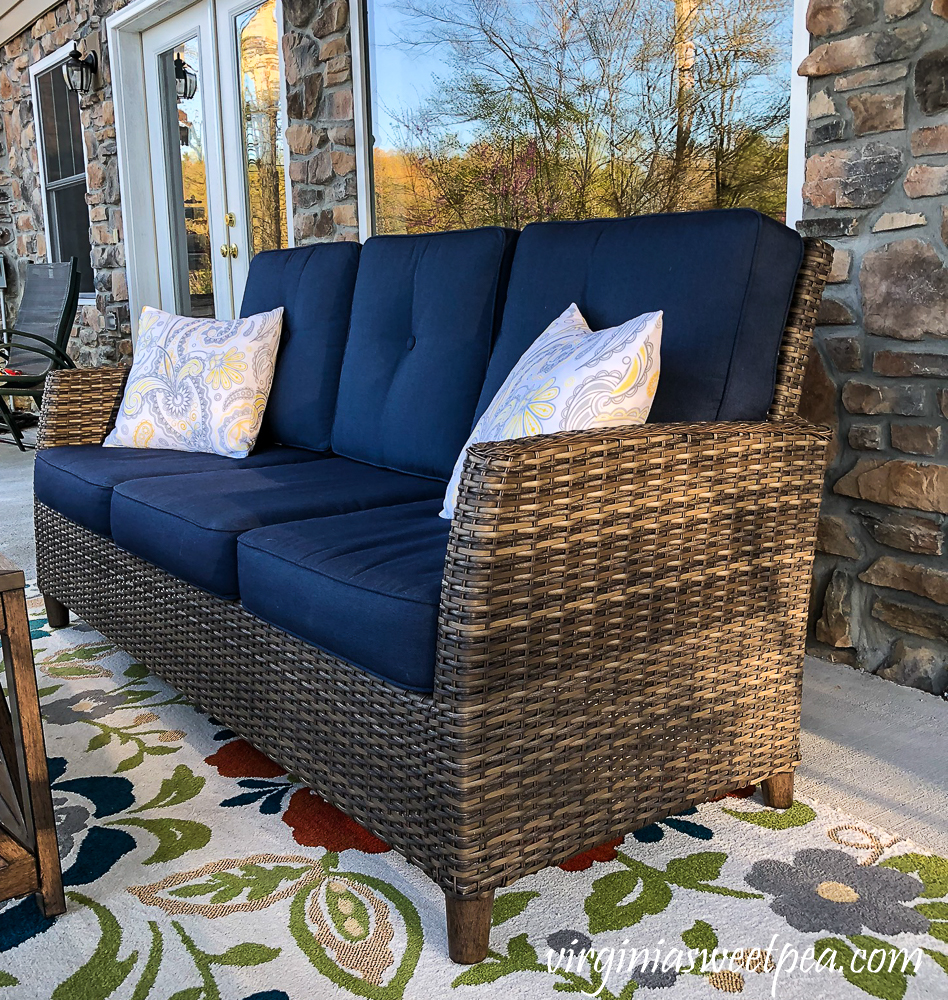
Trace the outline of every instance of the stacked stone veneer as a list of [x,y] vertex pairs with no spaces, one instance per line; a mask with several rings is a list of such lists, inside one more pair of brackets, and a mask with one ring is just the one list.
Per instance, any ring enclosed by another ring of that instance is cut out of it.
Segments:
[[349,29],[349,8],[345,0],[332,0],[318,5],[311,0],[283,0],[284,31],[283,46],[287,93],[287,143],[289,147],[294,224],[297,243],[334,239],[358,240],[355,140],[353,113],[352,64]]
[[[0,250],[4,258],[8,286],[6,296],[9,316],[14,317],[26,263],[46,260],[45,209],[38,171],[38,146],[28,66],[74,40],[105,55],[105,15],[111,11],[112,5],[68,0],[35,23],[33,27],[0,46],[0,117],[3,132],[0,153]],[[80,306],[69,352],[82,364],[93,365],[114,362],[130,356],[131,348],[127,308],[127,289],[110,73],[107,59],[102,59],[97,90],[80,98],[80,109],[87,160],[87,181],[95,302]],[[118,329],[106,330],[105,310],[118,302]],[[91,262],[80,262],[87,270]]]
[[[0,48],[0,245],[8,280],[6,303],[12,319],[22,290],[23,269],[27,263],[46,259],[45,209],[38,171],[38,147],[28,66],[68,43],[78,41],[81,49],[95,48],[101,65],[95,90],[79,99],[87,160],[87,196],[92,250],[90,263],[94,273],[95,302],[81,304],[69,349],[80,365],[98,365],[130,360],[132,349],[111,83],[105,19],[113,11],[125,6],[124,0],[67,0]],[[357,223],[352,85],[348,5],[342,0],[284,0],[284,54],[286,77],[291,186],[296,243],[357,238]],[[106,310],[116,312],[117,329],[106,329]]]
[[813,45],[799,72],[811,79],[803,233],[829,238],[837,252],[815,339],[822,366],[810,372],[806,403],[811,416],[833,423],[838,429],[837,445],[829,469],[819,533],[811,619],[811,651],[938,694],[948,689],[948,561],[945,557],[948,510],[948,132],[948,0],[811,0],[807,18]]

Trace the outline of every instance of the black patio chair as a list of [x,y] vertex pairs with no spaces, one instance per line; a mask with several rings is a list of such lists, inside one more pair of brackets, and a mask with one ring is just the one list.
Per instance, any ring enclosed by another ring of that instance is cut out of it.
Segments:
[[25,449],[20,428],[4,397],[27,396],[41,403],[47,376],[53,370],[76,367],[65,351],[77,310],[80,280],[77,258],[73,257],[69,263],[31,264],[27,266],[24,290],[16,319],[16,327],[0,330],[0,430],[5,423],[21,451]]

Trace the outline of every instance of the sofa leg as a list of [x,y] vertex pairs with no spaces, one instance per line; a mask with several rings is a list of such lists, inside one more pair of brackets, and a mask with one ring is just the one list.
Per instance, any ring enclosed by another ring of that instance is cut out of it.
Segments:
[[794,771],[789,771],[775,774],[762,782],[762,792],[765,805],[772,808],[783,809],[791,808],[793,801]]
[[70,618],[69,611],[59,600],[49,595],[44,595],[44,601],[48,622],[51,628],[61,628],[68,627]]
[[472,964],[485,960],[488,950],[494,892],[491,892],[475,897],[456,897],[445,892],[447,929],[449,955],[452,961],[459,964]]

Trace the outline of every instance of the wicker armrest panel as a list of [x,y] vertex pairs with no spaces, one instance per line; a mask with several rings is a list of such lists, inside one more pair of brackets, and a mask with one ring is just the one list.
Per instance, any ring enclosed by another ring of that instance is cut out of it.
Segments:
[[793,488],[801,474],[809,491],[823,482],[822,455],[832,433],[826,428],[796,418],[770,423],[651,424],[569,432],[503,441],[478,443],[470,447],[460,485],[453,531],[459,538],[503,529],[537,531],[562,514],[568,524],[584,519],[599,521],[623,514],[639,516],[660,506],[688,510],[695,500],[724,489],[729,497],[736,487],[756,492],[766,485]]
[[50,373],[46,381],[37,439],[37,449],[70,444],[100,444],[112,428],[122,399],[125,384],[130,370],[128,365],[105,367],[61,370]]
[[493,864],[499,843],[517,841],[523,871],[596,843],[727,790],[794,767],[798,759],[800,689],[810,571],[829,431],[799,421],[759,424],[647,425],[475,445],[465,466],[446,559],[434,696],[457,754],[454,791],[463,828],[480,834],[455,845],[462,860],[458,881]]

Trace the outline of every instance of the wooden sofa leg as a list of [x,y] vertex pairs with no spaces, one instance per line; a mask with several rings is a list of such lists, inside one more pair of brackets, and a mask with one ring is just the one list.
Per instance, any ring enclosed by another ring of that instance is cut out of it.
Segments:
[[61,628],[68,627],[70,618],[69,611],[59,600],[49,595],[44,595],[44,600],[48,623],[51,628]]
[[458,897],[445,893],[447,929],[449,955],[452,961],[459,964],[472,964],[485,960],[488,950],[494,892],[491,892],[475,897]]
[[793,803],[794,771],[788,771],[774,775],[762,782],[762,792],[765,805],[772,808],[783,809],[790,808]]

